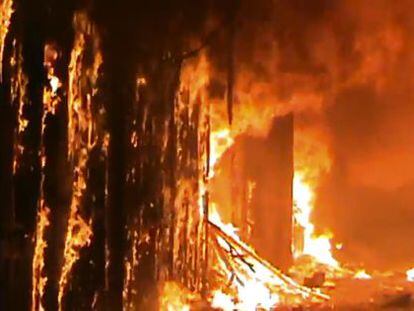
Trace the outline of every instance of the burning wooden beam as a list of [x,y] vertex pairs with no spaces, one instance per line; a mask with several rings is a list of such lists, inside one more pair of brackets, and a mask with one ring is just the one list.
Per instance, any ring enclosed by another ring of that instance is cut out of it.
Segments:
[[[239,286],[239,292],[241,287],[248,286],[246,283],[253,282],[259,286],[263,285],[268,288],[269,299],[272,294],[277,296],[277,300],[273,301],[275,305],[281,303],[289,303],[291,304],[307,302],[312,303],[317,302],[321,302],[329,300],[329,296],[324,294],[319,291],[304,287],[285,275],[268,262],[262,258],[249,246],[243,243],[234,232],[229,232],[228,227],[216,220],[209,220],[210,234],[213,244],[216,248],[220,263],[218,266],[220,273],[227,272],[224,276],[227,280],[228,288]],[[233,294],[236,298],[238,294]],[[248,297],[238,297],[243,299]]]

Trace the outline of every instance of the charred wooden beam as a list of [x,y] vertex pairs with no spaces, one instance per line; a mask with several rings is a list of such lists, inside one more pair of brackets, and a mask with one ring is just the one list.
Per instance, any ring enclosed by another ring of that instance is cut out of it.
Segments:
[[257,145],[257,152],[249,155],[247,165],[249,178],[256,181],[256,185],[252,203],[256,208],[253,212],[254,225],[252,235],[252,240],[253,244],[260,254],[271,262],[280,269],[285,270],[290,266],[292,259],[291,247],[292,239],[292,207],[293,163],[293,115],[290,114],[286,116],[275,118],[267,138],[263,141],[257,141],[253,143]]

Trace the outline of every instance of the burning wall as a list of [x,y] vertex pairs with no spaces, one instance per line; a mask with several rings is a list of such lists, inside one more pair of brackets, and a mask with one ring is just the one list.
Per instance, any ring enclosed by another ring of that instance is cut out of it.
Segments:
[[293,155],[293,115],[273,119],[272,128],[265,138],[252,137],[247,134],[239,136],[231,147],[222,156],[216,166],[216,172],[211,182],[212,201],[217,204],[217,208],[224,219],[240,228],[240,234],[245,241],[249,241],[258,252],[277,267],[285,269],[289,268],[292,260],[291,248],[292,240],[292,205]]
[[[243,136],[253,136],[259,141],[268,135],[274,117],[295,113],[294,167],[301,196],[295,217],[304,233],[303,253],[312,253],[312,243],[321,243],[325,249],[331,246],[326,236],[314,239],[325,227],[330,228],[344,245],[344,259],[362,260],[379,265],[388,263],[374,254],[395,247],[395,239],[404,240],[411,235],[412,167],[411,104],[412,41],[411,3],[379,1],[375,6],[344,1],[263,1],[219,4],[207,1],[182,7],[153,0],[143,11],[139,2],[123,1],[115,6],[108,2],[92,2],[87,8],[102,38],[103,104],[96,111],[90,106],[96,90],[90,90],[97,68],[89,62],[96,51],[82,52],[82,26],[70,27],[74,9],[71,5],[60,7],[53,1],[42,1],[38,4],[20,1],[15,18],[20,27],[7,29],[11,13],[9,0],[2,3],[1,47],[4,51],[1,122],[5,149],[1,151],[3,213],[8,233],[20,225],[25,247],[20,265],[27,268],[34,251],[35,307],[39,307],[44,285],[43,267],[48,278],[45,300],[51,307],[62,301],[69,281],[68,301],[75,301],[86,282],[79,272],[88,268],[91,256],[99,272],[83,302],[95,304],[105,295],[116,306],[136,307],[135,301],[148,303],[157,291],[157,281],[175,277],[192,289],[205,287],[206,262],[208,230],[207,220],[210,197],[209,183],[220,167],[220,158]],[[94,152],[95,130],[102,127],[109,133],[109,144],[100,131],[98,145],[104,144],[103,154]],[[410,249],[403,247],[392,260],[393,265],[413,258]],[[247,202],[254,199],[254,182],[249,180],[244,191]],[[96,112],[107,116],[95,124],[90,119]],[[89,249],[92,228],[98,239]],[[85,186],[86,179],[95,174],[97,181]],[[38,237],[34,250],[30,247],[32,234]],[[205,57],[190,63],[189,58],[200,55],[202,50]],[[57,62],[51,70],[48,59],[55,56]],[[278,273],[268,268],[276,282],[280,281]],[[45,251],[46,264],[36,255]],[[47,42],[57,53],[44,49]],[[47,249],[42,236],[46,226]],[[91,225],[89,215],[99,220]],[[60,262],[66,267],[61,275]],[[390,206],[395,206],[396,212],[390,213]],[[247,237],[249,228],[241,229]],[[91,209],[84,208],[84,200]]]
[[[320,229],[329,228],[345,246],[341,252],[346,260],[363,261],[378,267],[409,262],[413,256],[409,247],[410,225],[413,215],[410,211],[413,174],[412,167],[413,144],[409,129],[412,121],[412,52],[412,22],[408,13],[412,8],[412,3],[405,1],[391,4],[387,1],[379,1],[373,7],[366,3],[352,3],[348,1],[260,1],[253,4],[242,3],[240,10],[241,19],[237,23],[235,57],[236,69],[233,131],[256,133],[260,130],[266,132],[272,115],[283,114],[287,111],[295,111],[295,158],[296,168],[306,170],[306,180],[313,184],[316,192],[314,218]],[[396,239],[404,241],[395,258],[384,258],[380,253],[393,249],[392,244]],[[224,59],[212,51],[212,62],[220,67]],[[224,83],[223,73],[219,69],[214,78]]]

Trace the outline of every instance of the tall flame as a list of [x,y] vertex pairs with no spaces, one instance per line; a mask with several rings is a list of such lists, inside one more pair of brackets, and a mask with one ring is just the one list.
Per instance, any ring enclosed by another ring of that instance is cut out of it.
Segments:
[[96,81],[99,67],[102,61],[100,52],[95,53],[95,58],[94,62],[90,68],[83,68],[83,59],[86,42],[82,26],[88,23],[87,16],[82,13],[76,13],[74,19],[75,27],[77,31],[69,65],[68,120],[68,153],[69,159],[73,165],[74,170],[70,211],[64,249],[64,260],[59,282],[58,303],[60,311],[63,307],[62,302],[66,286],[73,266],[80,256],[80,249],[91,244],[92,231],[91,224],[85,221],[81,214],[81,204],[84,192],[87,186],[87,179],[88,173],[87,162],[89,157],[89,153],[96,140],[94,133],[94,126],[92,118],[91,102],[94,89],[85,91],[82,87],[82,80],[83,74],[86,74],[92,84]]
[[[41,135],[40,154],[41,170],[42,172],[40,186],[40,196],[36,229],[36,233],[34,251],[32,262],[32,310],[44,310],[42,303],[42,298],[44,293],[44,289],[46,285],[47,279],[42,273],[44,266],[44,253],[47,246],[45,239],[45,231],[50,222],[48,218],[49,210],[45,201],[44,186],[44,171],[46,167],[46,152],[44,144],[44,138],[46,126],[46,120],[49,115],[54,115],[56,111],[56,107],[60,104],[61,99],[57,93],[57,88],[50,82],[52,78],[58,81],[60,80],[54,74],[54,69],[53,62],[56,58],[54,57],[48,61],[45,56],[45,66],[46,66],[49,79],[49,85],[45,85],[43,91],[43,112],[41,126]],[[58,55],[56,51],[51,45],[47,44],[45,46],[45,55],[51,54],[55,56]]]
[[1,4],[0,5],[0,82],[2,79],[2,68],[3,58],[5,39],[7,35],[9,29],[11,16],[12,16],[13,10],[12,5],[13,7],[13,1],[11,0],[3,0]]
[[314,197],[314,191],[310,185],[305,182],[304,176],[300,173],[296,172],[294,178],[293,184],[294,210],[294,219],[299,226],[303,228],[303,249],[295,249],[294,255],[297,257],[301,255],[309,255],[316,259],[318,262],[338,268],[339,264],[332,254],[331,249],[332,249],[330,240],[331,236],[328,234],[317,236],[315,234],[315,227],[310,218],[313,209]]
[[43,275],[44,261],[44,252],[47,246],[47,243],[45,239],[45,233],[46,227],[50,224],[49,219],[49,209],[41,202],[41,207],[38,212],[37,219],[35,238],[35,245],[32,266],[32,311],[40,310],[39,311],[44,310],[41,300],[43,296],[45,286],[47,281],[47,277]]
[[[208,297],[213,307],[225,310],[254,310],[258,308],[269,309],[288,300],[297,302],[307,300],[321,301],[330,298],[322,294],[317,293],[296,283],[258,255],[252,247],[242,241],[237,232],[237,228],[232,225],[222,221],[214,202],[209,202],[209,210],[207,222],[209,223],[209,253],[212,257],[211,270],[211,289],[213,293]],[[226,118],[222,111],[225,106],[222,102],[210,103],[204,90],[209,80],[209,65],[205,56],[201,56],[198,63],[194,66],[184,66],[181,82],[189,86],[191,102],[201,97],[202,108],[206,121],[202,118],[201,126],[205,126],[209,142],[209,150],[202,150],[201,154],[208,153],[209,169],[207,176],[202,176],[199,185],[199,206],[200,216],[205,219],[206,208],[204,200],[209,191],[209,180],[214,177],[220,159],[234,143],[235,137],[249,128],[243,121],[243,126],[234,123],[234,131],[225,123]],[[202,154],[201,163],[206,159]],[[203,138],[204,131],[200,134]]]
[[13,40],[13,51],[10,62],[12,75],[11,76],[11,101],[15,105],[17,112],[17,127],[15,131],[14,157],[13,162],[13,173],[16,174],[20,163],[20,159],[24,152],[24,145],[23,141],[24,133],[29,123],[29,121],[24,114],[24,109],[27,104],[26,94],[26,90],[28,82],[28,79],[23,70],[23,62],[22,49],[20,44],[18,44],[17,40]]
[[332,235],[330,232],[320,235],[316,234],[315,226],[312,222],[311,217],[315,209],[315,193],[321,178],[330,170],[331,164],[331,160],[323,129],[315,130],[295,128],[294,150],[295,164],[293,187],[293,221],[294,225],[293,230],[293,253],[295,258],[299,258],[303,255],[307,255],[313,258],[316,262],[330,267],[336,270],[340,267],[339,262],[333,257],[331,241]]

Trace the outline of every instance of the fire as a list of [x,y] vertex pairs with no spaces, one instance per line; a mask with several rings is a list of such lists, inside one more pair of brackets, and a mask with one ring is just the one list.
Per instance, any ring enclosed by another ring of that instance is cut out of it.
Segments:
[[307,255],[311,256],[321,263],[334,267],[339,267],[339,262],[332,256],[331,235],[329,234],[316,236],[314,232],[316,228],[310,219],[313,208],[314,192],[310,185],[305,182],[304,177],[301,173],[295,172],[293,184],[294,212],[294,220],[303,230],[303,248],[294,250],[295,257],[298,257],[302,255]]
[[[184,85],[188,85],[190,102],[200,100],[203,106],[203,113],[207,121],[200,121],[204,125],[209,139],[209,170],[207,176],[200,176],[199,189],[199,209],[200,215],[208,224],[209,273],[210,293],[207,298],[213,307],[225,310],[245,310],[270,309],[280,305],[291,303],[311,302],[328,300],[329,296],[302,286],[284,274],[258,255],[252,247],[244,242],[238,234],[238,229],[232,224],[223,222],[214,202],[209,201],[208,216],[206,212],[205,199],[209,192],[209,181],[217,173],[219,160],[234,143],[236,136],[242,134],[250,127],[246,125],[233,124],[231,129],[226,123],[227,119],[222,109],[225,105],[221,102],[208,103],[209,100],[203,90],[209,81],[209,65],[204,55],[195,65],[184,67],[181,81]],[[178,295],[176,294],[165,301],[174,301]],[[201,164],[205,159],[204,155],[201,155]],[[202,149],[201,153],[206,153],[206,149]],[[250,187],[254,189],[254,181]],[[202,132],[201,140],[205,137]]]
[[219,308],[226,311],[239,310],[252,310],[263,309],[268,310],[277,305],[279,301],[279,297],[277,294],[273,294],[261,283],[252,281],[254,282],[249,282],[240,287],[239,289],[237,302],[235,302],[233,298],[227,295],[220,291],[215,291],[213,295],[212,303],[211,304],[213,308]]
[[414,282],[414,268],[407,270],[406,273],[406,277],[407,281]]
[[139,262],[138,259],[138,250],[143,240],[148,238],[148,234],[143,236],[140,242],[138,230],[134,230],[128,232],[129,237],[127,238],[131,239],[132,246],[130,259],[128,256],[125,256],[125,270],[124,268],[125,273],[123,291],[123,302],[124,310],[134,310],[136,307],[133,300],[131,297],[134,291],[133,286],[134,286],[135,276],[134,272],[137,267]]
[[[100,53],[95,51],[94,63],[88,68],[83,68],[83,60],[86,48],[85,31],[83,28],[88,23],[87,16],[81,12],[74,15],[74,22],[76,33],[74,45],[69,66],[68,117],[68,156],[74,170],[72,190],[72,196],[64,249],[64,260],[59,282],[58,302],[60,311],[62,308],[62,301],[67,283],[73,266],[80,257],[80,249],[90,244],[92,235],[93,234],[90,222],[85,221],[81,213],[82,198],[87,187],[87,181],[88,171],[87,164],[89,157],[89,153],[94,145],[96,138],[94,134],[94,126],[92,118],[91,103],[91,98],[95,89],[84,89],[80,81],[84,70],[92,86],[96,82],[99,67],[102,61]],[[53,84],[53,80],[51,80],[51,86],[58,86],[58,83]]]
[[210,178],[214,177],[214,169],[218,161],[227,149],[234,143],[234,139],[231,135],[230,129],[224,127],[224,129],[212,132],[211,134],[210,141]]
[[220,308],[224,310],[235,310],[236,306],[234,302],[233,303],[233,298],[228,295],[224,294],[222,291],[218,290],[214,292],[213,293],[213,298],[211,304],[212,308]]
[[366,269],[362,269],[358,270],[354,275],[354,278],[357,279],[362,279],[367,280],[372,278],[373,277],[364,270]]
[[[330,299],[329,297],[315,292],[298,284],[293,280],[287,277],[258,255],[252,247],[242,241],[238,234],[237,228],[231,224],[222,222],[221,218],[215,207],[214,202],[210,202],[208,220],[211,226],[210,233],[215,228],[225,236],[216,235],[211,237],[210,248],[215,249],[216,255],[213,268],[218,274],[224,276],[220,283],[223,284],[227,283],[227,286],[220,286],[214,290],[210,300],[213,307],[220,308],[224,310],[254,310],[258,308],[269,309],[287,301],[320,300]],[[211,106],[207,104],[206,109],[209,117],[210,136],[209,173],[206,181],[201,180],[200,199],[200,215],[203,216],[204,211],[202,199],[204,193],[208,192],[208,180],[212,178],[217,170],[217,164],[226,151],[234,144],[235,136],[240,134],[248,127],[235,125],[236,132],[232,131],[229,126],[225,125],[224,119],[219,107],[223,106],[221,102]],[[204,56],[196,65],[184,71],[184,79],[195,76],[191,82],[192,86],[196,83],[190,96],[195,98],[199,92],[209,81],[209,67]],[[320,243],[320,239],[316,241]]]
[[190,311],[190,307],[191,301],[197,297],[193,293],[174,282],[166,282],[163,286],[161,290],[160,297],[160,311]]
[[5,39],[7,35],[9,28],[10,24],[10,20],[13,12],[13,1],[11,0],[3,0],[1,4],[0,5],[0,82],[2,79],[2,67],[3,59],[4,47]]
[[20,161],[25,149],[23,141],[25,131],[29,124],[29,121],[24,114],[24,109],[27,105],[26,90],[28,83],[28,79],[23,70],[23,59],[21,46],[15,39],[13,42],[13,53],[10,61],[12,74],[11,77],[11,101],[15,103],[17,114],[17,126],[15,130],[14,158],[13,161],[13,173],[16,174],[20,164]]
[[[44,143],[44,139],[47,116],[55,114],[57,105],[62,101],[55,90],[53,91],[51,85],[45,85],[43,92],[43,111],[41,127],[41,140],[40,155],[42,175],[41,174],[40,192],[40,196],[37,221],[36,226],[36,236],[35,245],[32,263],[32,310],[44,310],[42,303],[42,298],[44,293],[44,289],[47,281],[47,277],[43,276],[42,272],[44,265],[44,251],[47,246],[45,239],[45,232],[46,228],[49,224],[49,210],[44,199],[44,172],[46,165],[46,153]],[[49,75],[51,75],[54,71],[53,63],[45,60],[45,65]],[[45,55],[49,55],[50,52],[57,53],[51,45],[47,44],[45,46]]]
[[81,248],[85,246],[90,244],[92,233],[91,229],[89,224],[85,222],[81,216],[78,213],[76,206],[77,202],[73,202],[71,208],[71,212],[69,218],[68,229],[65,242],[64,255],[64,262],[59,282],[59,287],[58,300],[60,311],[62,308],[62,301],[64,293],[69,276],[71,270],[74,264],[79,258],[79,252]]
[[224,273],[224,279],[220,284],[228,284],[215,291],[211,299],[213,307],[221,308],[225,310],[245,310],[270,309],[282,303],[290,302],[295,303],[305,300],[316,301],[322,301],[330,297],[313,291],[296,283],[296,282],[283,274],[269,263],[257,255],[254,249],[242,241],[237,234],[238,229],[231,224],[223,223],[213,205],[213,209],[209,219],[213,229],[218,230],[218,234],[211,238],[216,240],[218,249],[217,262],[215,268],[219,274]]
[[[212,302],[212,307],[219,308],[226,310],[255,310],[259,308],[271,309],[269,308],[276,306],[279,301],[279,294],[273,293],[269,287],[272,281],[272,272],[267,270],[265,266],[261,266],[260,262],[256,262],[251,270],[247,267],[243,271],[239,265],[237,273],[238,281],[234,282],[235,288],[235,293],[232,297],[221,290],[217,290],[213,293]],[[215,208],[209,217],[209,221],[217,226],[227,234],[238,242],[244,245],[237,233],[238,229],[231,224],[223,223]],[[219,261],[219,271],[226,271],[228,280],[232,280],[232,275],[237,272],[231,270],[223,261]],[[227,251],[232,252],[225,240],[221,237],[217,237],[218,245]],[[279,285],[280,280],[276,280],[277,285]],[[237,269],[235,265],[233,268]]]
[[[224,276],[222,282],[228,286],[221,286],[215,290],[210,298],[213,307],[225,310],[245,310],[270,309],[281,303],[302,301],[308,299],[323,300],[329,298],[323,295],[319,296],[310,290],[301,286],[291,279],[285,276],[270,264],[258,256],[253,248],[242,241],[238,233],[238,229],[232,223],[223,223],[214,202],[211,202],[208,220],[213,227],[223,234],[210,237],[216,241],[212,244],[217,248],[216,258],[213,269]],[[213,177],[216,169],[216,165],[221,157],[234,143],[234,139],[229,128],[225,128],[211,132],[210,139],[210,172],[209,179]]]
[[37,220],[35,238],[35,243],[33,259],[32,266],[32,311],[38,310],[40,311],[44,310],[41,300],[43,296],[45,287],[47,281],[47,277],[43,275],[44,261],[44,252],[47,246],[47,243],[45,239],[45,232],[48,225],[50,224],[49,219],[49,209],[43,205],[42,201],[42,207],[39,211],[37,216]]

